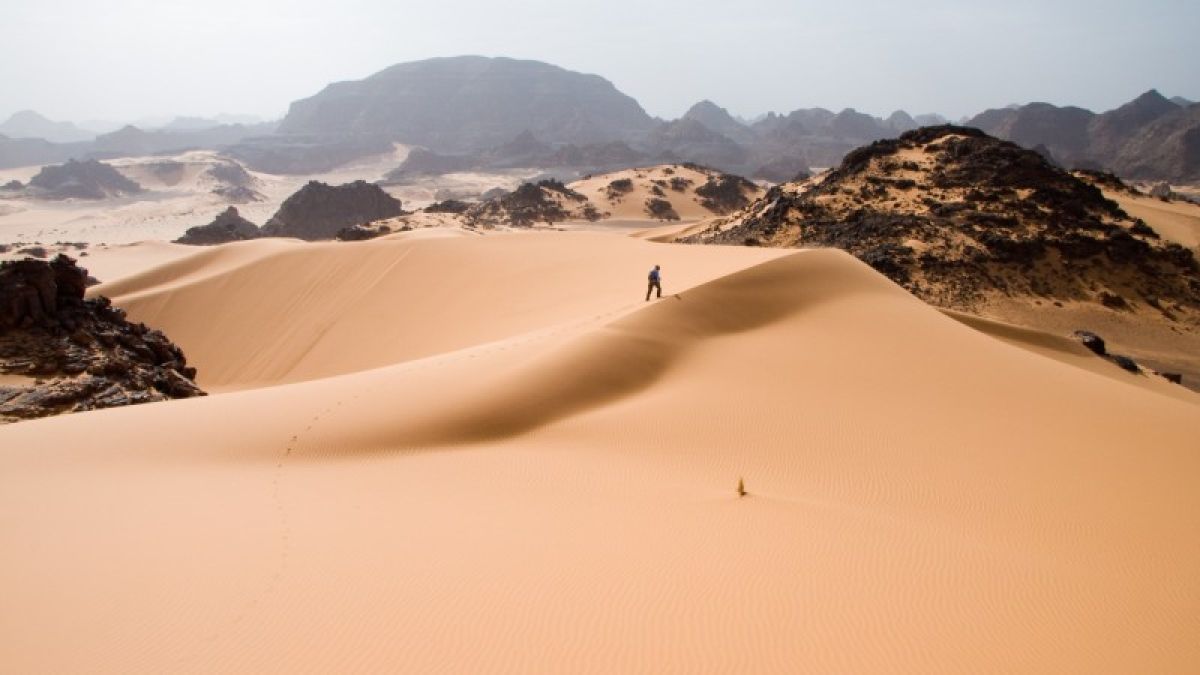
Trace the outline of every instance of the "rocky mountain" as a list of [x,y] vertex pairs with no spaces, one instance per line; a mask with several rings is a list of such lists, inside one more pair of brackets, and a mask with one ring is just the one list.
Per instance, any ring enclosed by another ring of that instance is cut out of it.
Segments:
[[1148,125],[1165,116],[1178,111],[1180,107],[1153,89],[1141,95],[1132,101],[1110,111],[1096,116],[1089,122],[1087,132],[1089,143],[1088,154],[1094,157],[1114,157],[1126,142]]
[[967,126],[979,128],[990,135],[1009,140],[1028,148],[1040,145],[1047,147],[1054,153],[1055,158],[1073,165],[1088,157],[1088,127],[1096,115],[1090,111],[1076,107],[1059,107],[1046,103],[1032,103],[1021,107],[987,111],[967,122]]
[[1164,114],[1141,128],[1122,144],[1111,164],[1113,169],[1124,176],[1142,177],[1179,182],[1200,181],[1200,103]]
[[[84,299],[88,273],[62,254],[51,262],[29,259],[0,263],[0,373],[10,376],[9,383],[0,386],[0,424],[64,413],[205,395],[195,384],[196,369],[187,366],[184,353],[159,331],[127,321],[123,311],[112,306],[106,298]],[[24,383],[12,384],[12,378],[24,378]]]
[[41,199],[58,200],[69,198],[95,200],[124,196],[142,192],[141,186],[127,178],[111,166],[95,160],[76,161],[70,160],[64,164],[43,167],[36,175],[31,178],[26,189],[27,196]]
[[696,119],[687,117],[660,126],[651,132],[645,141],[647,146],[655,154],[656,163],[682,162],[687,161],[723,169],[727,167],[745,167],[749,162],[752,153],[748,147],[723,134],[711,129]]
[[64,144],[50,142],[42,139],[12,138],[0,135],[0,169],[30,166],[63,162],[69,159],[85,156],[90,144],[85,142]]
[[58,122],[52,121],[32,110],[24,110],[14,114],[4,122],[0,124],[0,133],[10,138],[23,139],[40,139],[55,143],[71,143],[91,140],[95,135],[79,128],[70,122]]
[[692,106],[680,119],[684,121],[695,121],[712,131],[727,137],[739,143],[753,143],[755,135],[751,128],[731,115],[727,110],[708,100],[704,100]]
[[237,241],[259,238],[262,234],[256,225],[242,217],[235,207],[231,206],[206,225],[189,228],[182,237],[176,239],[175,243],[194,245],[213,245]]
[[331,84],[314,96],[293,103],[278,130],[283,134],[369,136],[423,146],[441,152],[479,151],[503,144],[527,129],[549,143],[589,143],[633,139],[653,127],[653,121],[635,100],[619,92],[610,82],[598,76],[578,73],[540,62],[503,58],[460,56],[398,64],[361,80]]
[[1200,158],[1200,152],[1191,143],[1189,134],[1195,127],[1194,117],[1188,115],[1187,108],[1151,89],[1119,108],[1099,114],[1077,107],[1059,107],[1043,102],[1008,108],[988,110],[969,120],[966,124],[1028,148],[1042,148],[1063,166],[1115,170],[1130,178],[1159,179],[1184,181],[1200,179],[1200,172],[1195,167]]
[[261,229],[262,236],[281,237],[293,237],[306,240],[332,239],[344,228],[398,216],[403,213],[400,201],[392,197],[378,186],[362,180],[338,186],[332,186],[316,181],[311,181],[284,201],[277,212]]
[[915,129],[921,126],[913,117],[903,110],[896,110],[884,121],[890,130],[896,133],[901,133]]
[[1200,267],[1189,249],[1162,240],[1154,230],[1125,213],[1094,186],[1050,164],[1041,155],[973,128],[943,126],[918,129],[856,150],[824,178],[778,186],[742,212],[691,238],[692,242],[778,246],[833,246],[849,251],[927,301],[943,307],[972,310],[996,298],[1029,297],[1097,304],[1121,311],[1146,312],[1190,325],[1200,325]]

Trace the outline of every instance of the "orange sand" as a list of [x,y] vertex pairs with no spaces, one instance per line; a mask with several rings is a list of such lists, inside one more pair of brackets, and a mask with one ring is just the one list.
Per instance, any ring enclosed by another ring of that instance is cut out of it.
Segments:
[[[1200,452],[1200,408],[1188,397],[1171,396],[1096,368],[1113,367],[1029,335],[991,336],[931,309],[843,252],[676,246],[592,232],[399,237],[354,244],[251,242],[208,249],[99,289],[182,344],[215,396],[12,424],[0,429],[0,589],[0,665],[5,672],[910,672],[1181,673],[1200,671]],[[644,272],[662,263],[668,298],[644,304]],[[751,494],[736,498],[739,477]]]

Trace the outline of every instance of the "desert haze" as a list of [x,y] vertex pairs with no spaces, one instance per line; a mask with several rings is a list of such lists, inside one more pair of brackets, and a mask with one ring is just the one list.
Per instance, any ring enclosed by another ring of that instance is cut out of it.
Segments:
[[[1113,17],[1074,0],[1049,7],[894,8],[751,2],[737,12],[700,0],[686,11],[641,7],[637,30],[613,25],[614,11],[494,6],[467,0],[404,11],[369,0],[353,12],[305,6],[112,7],[55,11],[14,0],[12,42],[0,63],[25,63],[29,35],[59,46],[27,64],[0,100],[17,111],[0,126],[0,671],[6,673],[1200,673],[1200,269],[1200,105],[1175,62],[1196,44],[1160,17],[1196,13],[1154,0],[1119,12],[1122,50],[1102,40]],[[527,58],[443,55],[502,52],[523,44],[565,64],[605,63],[615,80]],[[886,114],[817,107],[832,86],[846,101],[920,104]],[[193,112],[202,90],[224,114],[147,115],[165,100]],[[117,67],[136,43],[140,99]],[[64,86],[80,99],[73,123],[60,113]],[[241,114],[280,106],[286,91],[293,101],[281,118]],[[954,82],[953,91],[928,92],[921,81]],[[258,100],[238,88],[244,78],[261,84]]]

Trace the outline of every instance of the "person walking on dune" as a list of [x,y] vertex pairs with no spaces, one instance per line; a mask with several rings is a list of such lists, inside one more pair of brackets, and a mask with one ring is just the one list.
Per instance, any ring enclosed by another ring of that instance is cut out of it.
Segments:
[[649,301],[652,291],[657,291],[657,297],[662,298],[661,275],[661,269],[659,265],[655,265],[653,269],[649,272],[648,281],[648,287],[646,297],[646,301]]

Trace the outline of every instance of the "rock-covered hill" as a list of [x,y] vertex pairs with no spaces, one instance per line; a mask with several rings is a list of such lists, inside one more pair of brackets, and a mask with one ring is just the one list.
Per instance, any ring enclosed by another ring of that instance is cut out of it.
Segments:
[[781,185],[732,218],[692,237],[693,242],[781,246],[830,246],[846,249],[927,301],[943,307],[972,310],[998,297],[1030,297],[1098,304],[1120,311],[1149,313],[1186,324],[1200,324],[1200,268],[1190,249],[1165,241],[1148,225],[1129,216],[1095,187],[1050,164],[1041,155],[971,128],[943,126],[923,128],[855,150],[823,179]]
[[195,369],[187,366],[184,353],[159,331],[126,321],[123,311],[112,306],[106,298],[84,299],[88,273],[62,254],[50,262],[31,259],[0,262],[0,424],[58,414],[204,395],[194,382]]
[[503,144],[526,130],[533,130],[541,138],[552,143],[583,143],[627,139],[651,128],[653,121],[635,100],[620,92],[602,77],[569,71],[546,63],[516,59],[462,56],[432,59],[395,65],[362,80],[331,84],[316,95],[293,103],[280,126],[280,133],[318,135],[334,134],[379,136],[440,151],[477,151]]
[[142,187],[107,164],[94,160],[77,161],[72,159],[63,164],[43,167],[29,182],[26,191],[28,196],[41,199],[58,200],[71,198],[78,199],[96,200],[142,193]]
[[235,207],[231,206],[206,225],[192,227],[187,230],[184,235],[174,241],[176,243],[194,245],[213,245],[237,241],[259,238],[262,234],[256,225],[241,216]]
[[[597,220],[603,216],[586,197],[556,180],[543,180],[536,183],[524,183],[510,193],[472,205],[461,211],[462,221],[468,226],[478,228],[517,227],[530,227],[540,224],[548,225],[569,220]],[[445,208],[442,204],[433,206]]]
[[586,176],[570,183],[547,179],[522,184],[514,190],[487,197],[477,202],[447,200],[368,228],[378,234],[404,229],[435,227],[463,227],[474,229],[520,228],[547,226],[570,221],[602,221],[645,222],[699,221],[730,213],[746,206],[763,193],[763,188],[741,177],[694,164],[667,164],[641,167]]
[[587,197],[604,216],[618,219],[699,220],[727,214],[742,208],[761,196],[763,190],[758,185],[739,176],[691,163],[678,163],[629,169],[586,177],[571,183],[570,187]]
[[279,237],[293,237],[308,240],[333,239],[344,228],[402,215],[401,203],[378,186],[361,180],[338,186],[332,186],[316,181],[311,181],[284,201],[277,212],[261,229],[262,236]]

